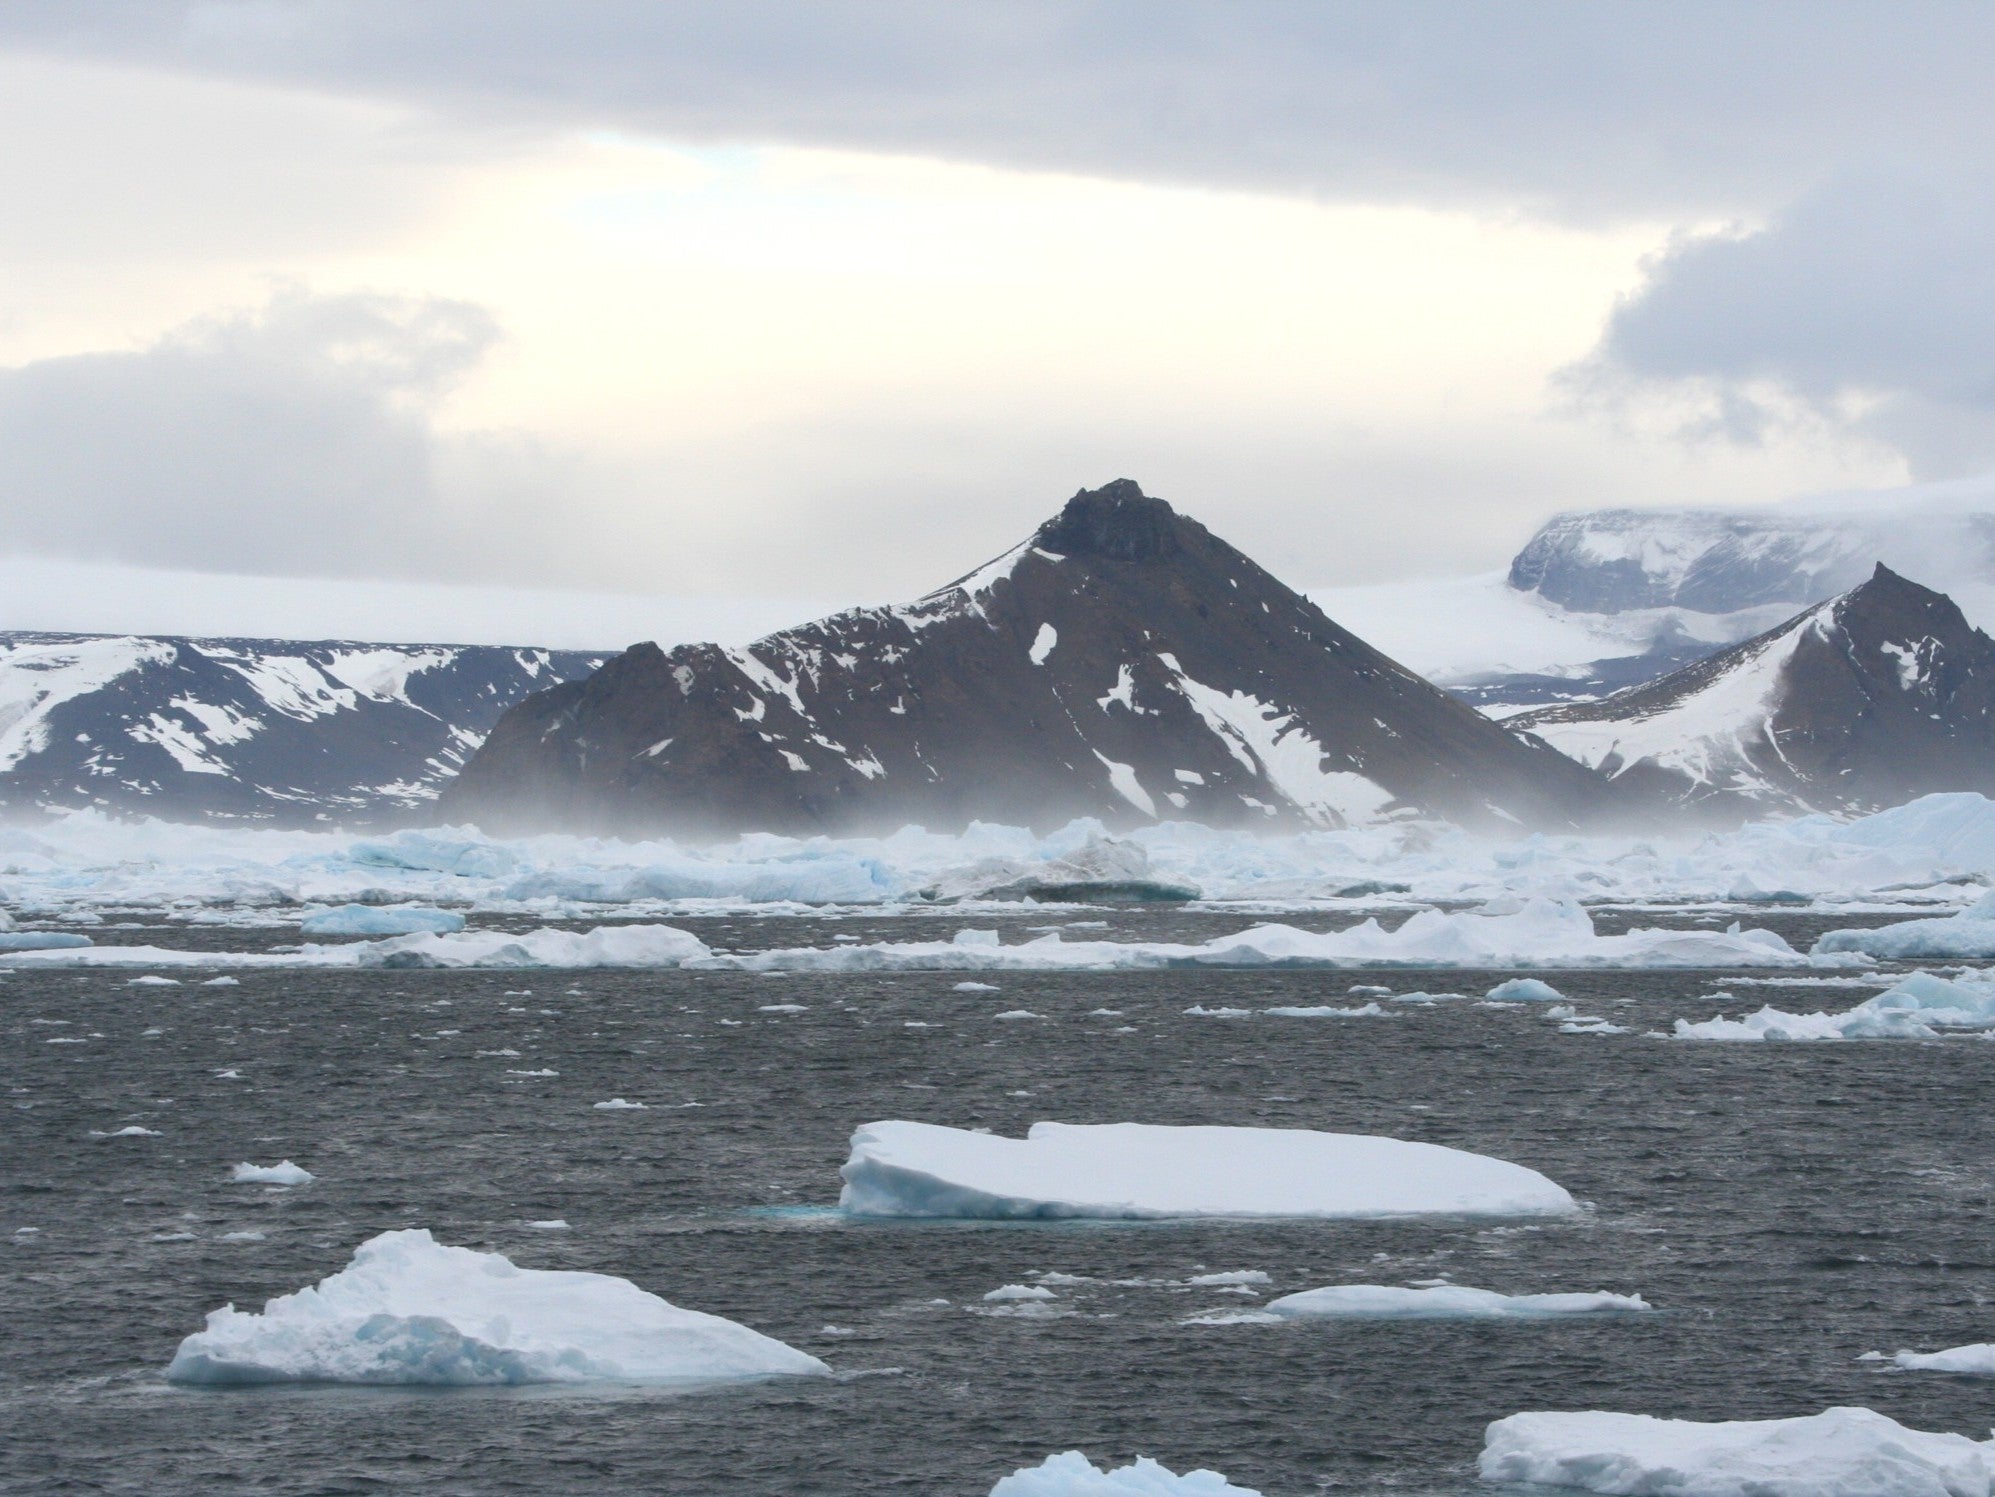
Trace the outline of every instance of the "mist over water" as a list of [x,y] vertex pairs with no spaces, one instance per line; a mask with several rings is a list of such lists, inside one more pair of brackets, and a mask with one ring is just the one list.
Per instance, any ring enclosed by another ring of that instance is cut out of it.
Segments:
[[[237,987],[129,986],[128,973],[16,972],[0,981],[8,1047],[0,1382],[14,1436],[0,1443],[0,1488],[33,1492],[884,1493],[982,1495],[999,1476],[1057,1450],[1214,1468],[1267,1493],[1470,1493],[1484,1423],[1522,1409],[1606,1408],[1706,1419],[1785,1416],[1862,1403],[1918,1428],[1986,1432],[1986,1384],[1882,1370],[1861,1353],[1987,1340],[1995,1270],[1995,1119],[1983,1108],[1995,1047],[1972,1039],[1832,1045],[1695,1045],[1644,1037],[1677,1017],[1708,1017],[1716,973],[1544,973],[1580,1009],[1631,1029],[1626,1036],[1562,1035],[1538,1005],[1384,1004],[1390,1017],[1305,1020],[1188,1017],[1184,1009],[1351,1004],[1354,983],[1479,995],[1509,972],[1170,971],[996,975],[997,992],[956,993],[953,974],[795,975],[659,972],[242,971]],[[323,1387],[222,1391],[170,1388],[160,1375],[177,1342],[223,1302],[250,1309],[339,1269],[365,1237],[403,1225],[543,1267],[615,1273],[680,1304],[734,1318],[828,1360],[839,1376],[688,1393],[598,1388],[423,1392]],[[832,1211],[851,1129],[894,1116],[1020,1135],[1036,1119],[1248,1124],[1383,1133],[1496,1155],[1544,1171],[1589,1205],[1568,1222],[861,1224]],[[1192,1327],[1189,1316],[1258,1302],[1182,1280],[1242,1268],[1271,1275],[1262,1297],[1330,1284],[1432,1279],[1512,1292],[1605,1290],[1644,1295],[1657,1314],[1556,1323],[1350,1322]],[[921,940],[932,920],[684,922],[716,947],[822,944],[836,933]],[[1113,939],[1203,939],[1239,922],[1190,912],[1035,912],[1020,922],[1107,919]],[[1043,1314],[996,1314],[983,1294],[1051,1272],[1072,1276]],[[316,1172],[316,1184],[288,1191],[228,1183],[230,1165],[286,1157]],[[1844,1006],[1857,992],[1746,989],[1745,1005]],[[1764,921],[1803,946],[1822,918],[1770,912]],[[136,1123],[161,1137],[91,1138]],[[645,1111],[594,1111],[620,1095]]]

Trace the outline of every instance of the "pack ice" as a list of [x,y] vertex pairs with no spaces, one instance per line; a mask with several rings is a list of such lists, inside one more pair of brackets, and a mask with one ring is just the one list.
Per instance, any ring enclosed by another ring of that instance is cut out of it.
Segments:
[[206,1328],[184,1339],[165,1374],[171,1382],[209,1385],[328,1382],[385,1385],[475,1386],[562,1382],[694,1384],[789,1375],[828,1375],[826,1363],[722,1317],[681,1309],[621,1278],[597,1273],[522,1269],[501,1255],[438,1244],[426,1229],[382,1233],[359,1246],[349,1266],[311,1286],[269,1301],[261,1313],[239,1312],[231,1304],[208,1314]]
[[1980,1443],[1958,1434],[1917,1432],[1867,1408],[1833,1408],[1811,1417],[1706,1423],[1609,1412],[1522,1413],[1494,1422],[1487,1428],[1478,1470],[1482,1479],[1642,1497],[1989,1497],[1995,1480],[1995,1441]]
[[1576,1210],[1572,1197],[1547,1177],[1519,1165],[1446,1147],[1376,1136],[1250,1127],[1034,1123],[1023,1140],[916,1122],[882,1120],[854,1132],[839,1205],[855,1215],[885,1217],[1162,1219],[1204,1217],[1279,1218],[1370,1218],[1406,1215],[1543,1216]]
[[1115,1468],[1097,1467],[1077,1450],[1050,1456],[1038,1466],[1020,1469],[996,1483],[989,1497],[1262,1497],[1258,1491],[1233,1485],[1220,1473],[1201,1469],[1177,1475],[1153,1459],[1140,1457],[1131,1464]]

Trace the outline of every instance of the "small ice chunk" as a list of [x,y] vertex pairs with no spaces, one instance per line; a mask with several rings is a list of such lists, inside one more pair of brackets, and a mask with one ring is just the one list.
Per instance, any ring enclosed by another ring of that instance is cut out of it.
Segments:
[[204,981],[198,985],[211,987],[230,986],[240,986],[240,980],[232,976],[222,975]]
[[1186,1285],[1197,1287],[1246,1286],[1266,1285],[1272,1282],[1271,1277],[1267,1272],[1258,1270],[1235,1270],[1206,1273],[1192,1276],[1183,1281]]
[[1263,1307],[1271,1314],[1295,1318],[1470,1319],[1535,1318],[1646,1312],[1653,1308],[1639,1296],[1600,1292],[1507,1295],[1488,1290],[1448,1284],[1410,1288],[1374,1285],[1339,1285],[1298,1292],[1271,1300]]
[[603,1381],[646,1384],[690,1384],[831,1371],[822,1361],[727,1319],[679,1308],[621,1278],[596,1273],[523,1269],[501,1255],[438,1244],[426,1229],[384,1232],[359,1246],[349,1266],[307,1289],[273,1299],[257,1314],[226,1306],[208,1315],[206,1327],[183,1340],[166,1373],[170,1381],[200,1384],[335,1383],[454,1386]]
[[953,984],[952,991],[961,993],[996,992],[1001,989],[996,985],[972,981],[965,981]]
[[808,1011],[808,1005],[793,1003],[771,1004],[757,1006],[759,1012],[789,1014],[800,1013]]
[[1273,1007],[1264,1011],[1268,1016],[1290,1018],[1321,1018],[1376,1017],[1391,1016],[1376,1000],[1358,1006],[1344,1007],[1331,1005],[1317,1006],[1289,1006]]
[[1051,1290],[1038,1286],[1031,1286],[1013,1283],[985,1293],[982,1297],[985,1302],[1053,1301],[1057,1297]]
[[564,1219],[547,1219],[529,1220],[524,1224],[528,1229],[543,1231],[564,1231],[571,1230],[570,1224]]
[[1262,1497],[1258,1491],[1230,1484],[1222,1474],[1201,1468],[1179,1476],[1152,1459],[1140,1456],[1131,1464],[1119,1467],[1097,1467],[1077,1450],[1049,1456],[1040,1466],[1021,1468],[996,1483],[989,1497]]
[[182,980],[155,974],[147,974],[128,979],[126,985],[141,986],[155,986],[180,985]]
[[217,1240],[224,1242],[260,1242],[266,1240],[266,1233],[256,1230],[239,1230],[222,1234]]
[[1839,1407],[1808,1417],[1744,1421],[1699,1422],[1611,1412],[1529,1412],[1498,1420],[1487,1427],[1478,1471],[1484,1480],[1649,1497],[1987,1497],[1995,1474],[1995,1449],[1964,1436],[1918,1432],[1867,1408]]
[[232,1168],[231,1179],[234,1183],[262,1183],[283,1186],[302,1186],[313,1182],[316,1177],[310,1172],[286,1159],[273,1166],[260,1166],[248,1163],[239,1163]]
[[610,1099],[593,1104],[593,1110],[603,1111],[646,1110],[647,1104],[636,1101],[630,1101],[620,1097]]
[[1043,1016],[1035,1012],[1023,1009],[1017,1009],[1000,1012],[993,1015],[993,1019],[1006,1021],[1039,1019]]
[[93,1129],[90,1136],[103,1139],[162,1136],[159,1131],[136,1125],[130,1125],[112,1132],[98,1132]]

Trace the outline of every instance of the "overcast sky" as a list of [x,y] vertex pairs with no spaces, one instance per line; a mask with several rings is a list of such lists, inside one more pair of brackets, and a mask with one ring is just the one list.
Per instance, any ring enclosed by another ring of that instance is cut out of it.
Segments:
[[1079,487],[1132,476],[1302,585],[1492,568],[1554,509],[1631,504],[1733,505],[1981,473],[1995,462],[1995,8],[1981,3],[1330,3],[823,3],[67,0],[0,11],[0,552],[187,570],[872,601],[918,593],[1009,545]]

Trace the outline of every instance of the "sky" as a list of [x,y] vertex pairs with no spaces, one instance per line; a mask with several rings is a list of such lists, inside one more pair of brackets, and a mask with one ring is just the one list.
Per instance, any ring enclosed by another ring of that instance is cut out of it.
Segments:
[[1012,545],[1077,489],[1131,476],[1301,586],[1342,585],[1497,568],[1551,512],[1612,505],[1762,505],[1790,495],[1966,478],[1995,467],[1995,13],[1982,3],[1420,3],[1121,0],[947,4],[475,0],[63,0],[0,12],[0,571],[76,591],[127,572],[344,583],[406,589],[616,591],[671,600],[673,620],[906,598]]

